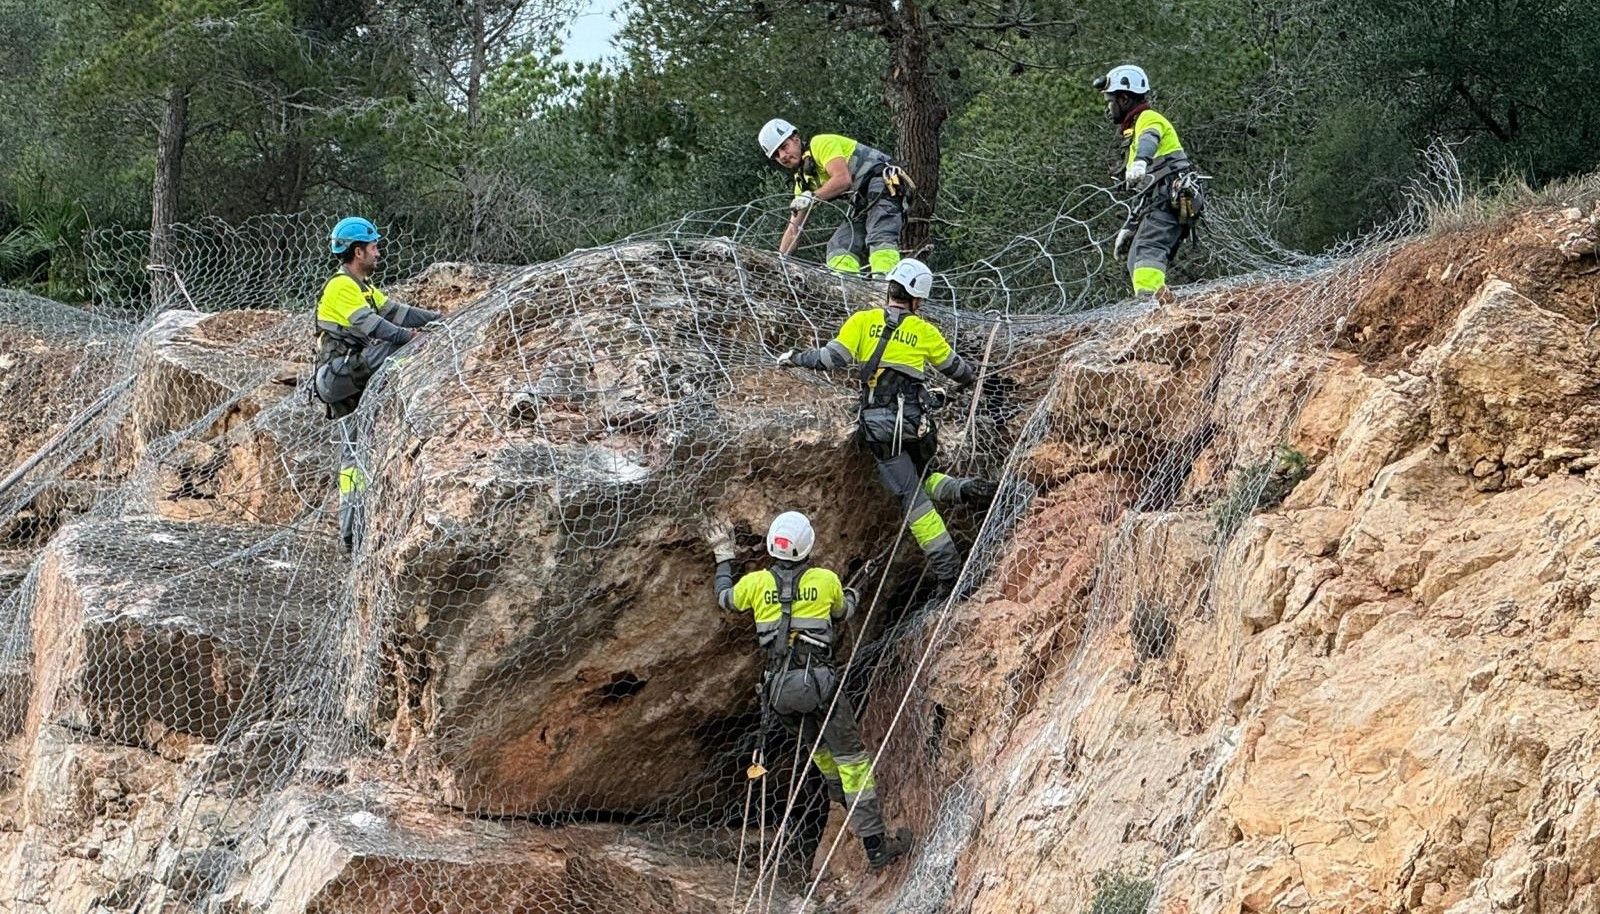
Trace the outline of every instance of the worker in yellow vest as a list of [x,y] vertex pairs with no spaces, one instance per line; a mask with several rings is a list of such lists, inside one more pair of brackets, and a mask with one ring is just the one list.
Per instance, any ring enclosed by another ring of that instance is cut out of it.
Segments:
[[861,840],[872,871],[882,869],[909,851],[910,831],[902,828],[891,835],[886,828],[873,774],[872,757],[862,741],[854,709],[845,695],[835,695],[841,684],[835,668],[834,647],[839,625],[853,614],[859,599],[853,590],[843,587],[835,571],[808,563],[816,537],[809,519],[798,511],[780,513],[769,526],[765,544],[774,564],[734,579],[733,566],[737,553],[730,528],[719,524],[707,532],[715,561],[715,587],[718,604],[724,610],[752,615],[759,644],[767,658],[767,669],[761,691],[764,723],[770,710],[808,748],[817,745],[811,759],[823,777],[830,798],[848,810],[847,826]]
[[934,501],[987,505],[996,494],[996,485],[989,480],[951,476],[929,470],[939,445],[932,414],[943,402],[927,385],[935,370],[963,388],[976,381],[974,367],[952,348],[935,325],[917,313],[933,290],[934,274],[921,261],[908,257],[889,272],[885,307],[860,310],[846,319],[835,338],[819,349],[791,350],[778,357],[779,366],[828,371],[859,365],[862,384],[857,435],[876,460],[881,483],[900,503],[909,529],[926,556],[935,581],[937,597],[952,591],[962,568],[961,556]]
[[1172,258],[1198,219],[1203,203],[1197,172],[1171,122],[1151,107],[1151,85],[1145,72],[1135,65],[1118,65],[1094,82],[1094,87],[1105,94],[1108,118],[1117,126],[1125,150],[1118,171],[1121,185],[1131,194],[1128,219],[1116,237],[1113,257],[1121,257],[1126,249],[1127,267],[1136,297],[1168,298],[1166,275]]
[[[372,375],[419,332],[442,319],[438,313],[389,299],[371,280],[380,259],[380,235],[373,223],[363,217],[348,217],[339,221],[330,234],[330,252],[341,265],[322,290],[315,316],[317,349],[314,358],[313,390],[326,405],[329,418],[339,419],[354,412]],[[342,455],[339,476],[341,540],[348,549],[354,547],[360,515],[360,501],[367,484],[366,474],[358,464],[350,440],[341,439]]]
[[885,276],[901,260],[900,239],[913,186],[908,174],[885,153],[850,138],[834,134],[818,134],[804,142],[793,123],[775,117],[762,127],[757,140],[767,158],[793,174],[794,194],[791,203],[791,217],[777,250],[785,256],[793,251],[810,208],[818,201],[839,200],[847,205],[847,219],[833,233],[827,247],[826,264],[841,273],[860,274],[864,260],[873,277]]

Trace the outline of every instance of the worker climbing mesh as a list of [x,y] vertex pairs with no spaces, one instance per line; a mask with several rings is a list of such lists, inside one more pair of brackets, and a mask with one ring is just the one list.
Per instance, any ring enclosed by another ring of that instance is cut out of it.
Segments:
[[[781,202],[689,217],[621,242],[524,269],[392,259],[381,286],[449,317],[377,373],[353,416],[332,424],[307,396],[313,295],[325,220],[296,217],[179,230],[164,284],[116,281],[149,238],[98,235],[92,251],[102,293],[90,311],[10,292],[0,296],[0,362],[13,422],[0,450],[0,734],[3,754],[0,900],[17,912],[596,912],[851,909],[846,886],[863,868],[808,761],[814,748],[762,723],[755,688],[763,662],[747,620],[718,615],[703,530],[715,519],[733,523],[744,569],[764,567],[759,534],[780,510],[803,510],[817,522],[816,562],[835,569],[864,594],[839,655],[888,818],[916,834],[915,849],[874,898],[880,910],[993,909],[1028,886],[950,875],[958,858],[1004,851],[1005,835],[1049,817],[1083,873],[1128,863],[1124,844],[1073,838],[1112,801],[1073,775],[1110,737],[1079,726],[1073,707],[1123,701],[1128,725],[1167,727],[1186,751],[1124,762],[1198,807],[1234,745],[1224,711],[1234,679],[1225,663],[1197,689],[1173,687],[1182,630],[1218,619],[1217,557],[1248,535],[1251,512],[1292,485],[1304,462],[1282,448],[1299,408],[1264,391],[1311,393],[1345,314],[1415,220],[1320,259],[1283,252],[1258,225],[1223,219],[1217,246],[1250,274],[1194,289],[1171,310],[1111,300],[1094,281],[1117,204],[1091,189],[1067,201],[1051,224],[941,278],[925,314],[979,370],[980,382],[941,411],[940,471],[1000,480],[994,504],[952,508],[949,519],[968,561],[954,595],[929,601],[920,555],[854,436],[854,378],[777,369],[778,352],[825,342],[851,311],[880,303],[883,288],[821,269],[816,236],[790,261],[758,248],[782,222]],[[366,483],[354,552],[339,544],[337,474],[347,448]],[[1139,862],[1161,864],[1191,840],[1188,818],[1138,839]],[[993,790],[1029,778],[1059,782],[1047,811]],[[283,254],[256,262],[235,256],[244,237]],[[1023,879],[1053,886],[1063,868],[1044,860]],[[984,618],[1008,619],[1003,639],[974,641]],[[766,774],[748,778],[758,748]]]

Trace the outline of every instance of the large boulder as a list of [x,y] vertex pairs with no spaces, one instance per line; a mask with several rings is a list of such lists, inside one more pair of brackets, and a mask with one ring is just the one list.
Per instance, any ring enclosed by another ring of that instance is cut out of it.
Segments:
[[382,670],[375,726],[443,798],[468,809],[498,812],[713,810],[738,801],[735,758],[757,712],[752,691],[760,670],[748,619],[724,618],[715,607],[703,525],[714,516],[734,522],[752,566],[761,565],[760,536],[775,513],[798,508],[817,520],[816,562],[842,571],[883,549],[897,527],[898,507],[879,488],[871,462],[853,440],[854,396],[842,382],[772,367],[777,351],[826,339],[852,307],[877,300],[871,288],[783,265],[767,255],[709,243],[685,249],[647,243],[590,253],[517,274],[459,314],[409,361],[386,371],[364,443],[369,476],[364,543],[356,574],[362,617],[351,648],[366,668]]
[[0,477],[10,472],[66,426],[126,369],[125,360],[133,334],[132,326],[43,298],[10,290],[0,290],[0,402],[7,404],[0,421]]
[[[473,819],[440,811],[438,807],[370,783],[350,791],[317,794],[297,789],[284,795],[259,841],[244,849],[233,885],[217,896],[235,914],[388,914],[401,911],[446,914],[519,914],[538,911],[624,909],[642,914],[709,914],[726,910],[734,897],[733,870],[720,861],[676,848],[674,836],[610,825],[576,825],[554,830],[520,822]],[[691,839],[704,847],[704,835]]]
[[[272,310],[239,310],[210,313],[175,308],[157,315],[138,338],[134,353],[128,425],[136,488],[143,497],[142,510],[174,519],[274,524],[292,522],[319,508],[333,489],[340,434],[308,390],[314,342],[310,314]],[[390,290],[394,298],[451,314],[510,273],[509,268],[438,263],[420,275]]]
[[178,520],[287,523],[320,503],[333,483],[332,437],[319,410],[295,388],[308,372],[309,324],[304,316],[277,311],[238,311],[213,314],[173,309],[159,315],[141,337],[135,352],[130,422],[137,486],[145,497],[145,510]]
[[215,821],[231,818],[235,826],[251,807],[230,797],[185,795],[180,764],[150,751],[107,742],[66,726],[44,725],[27,746],[26,766],[0,784],[0,895],[17,914],[88,914],[126,907],[113,899],[144,883],[142,867],[130,867],[131,861],[142,861],[170,835],[173,812],[181,803]]
[[46,722],[66,724],[114,741],[149,747],[217,740],[237,717],[258,714],[283,698],[281,692],[314,677],[338,636],[335,627],[338,584],[329,543],[271,529],[182,524],[150,519],[76,523],[55,538],[42,557],[32,597],[33,696],[28,722],[30,735]]

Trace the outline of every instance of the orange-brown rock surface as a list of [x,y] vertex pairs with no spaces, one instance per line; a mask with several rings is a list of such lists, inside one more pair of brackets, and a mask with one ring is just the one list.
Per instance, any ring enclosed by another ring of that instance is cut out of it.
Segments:
[[[285,312],[162,315],[97,371],[132,375],[94,474],[58,472],[0,522],[26,558],[1,580],[0,906],[28,914],[400,912],[704,911],[737,909],[778,824],[747,813],[745,792],[788,785],[775,759],[766,781],[746,782],[758,670],[746,623],[714,613],[702,525],[728,517],[752,557],[769,515],[793,507],[826,519],[817,558],[848,572],[881,551],[896,519],[851,436],[849,387],[770,368],[777,351],[826,338],[839,316],[877,294],[721,241],[603,248],[528,270],[438,267],[413,292],[453,316],[381,373],[347,431],[368,485],[355,553],[343,555],[333,534],[334,438],[301,393],[310,323]],[[953,460],[1009,453],[1007,483],[975,548],[973,595],[949,606],[875,605],[863,653],[864,723],[889,817],[918,836],[910,860],[870,875],[852,841],[821,863],[839,829],[808,793],[771,909],[795,909],[815,868],[814,910],[992,912],[1600,912],[1600,423],[1593,212],[1549,207],[1390,245],[1296,274],[1186,290],[1172,306],[1124,306],[1015,339]],[[19,423],[18,461],[71,416]]]
[[[953,611],[952,635],[929,678],[944,740],[932,762],[906,767],[900,814],[949,830],[934,813],[965,806],[963,837],[936,852],[955,861],[955,882],[938,906],[972,912],[1144,910],[1172,913],[1600,911],[1600,769],[1600,678],[1600,421],[1592,315],[1596,220],[1588,211],[1544,209],[1370,255],[1352,281],[1312,280],[1326,295],[1327,344],[1289,339],[1312,328],[1283,326],[1236,288],[1191,296],[1076,343],[1064,358],[1049,430],[1022,467],[1045,490],[1025,512],[980,598]],[[914,871],[895,890],[867,884],[871,899],[927,895],[932,878]],[[1307,464],[1282,482],[1268,457],[1282,446]],[[1231,497],[1247,479],[1270,496],[1230,515]],[[902,753],[928,735],[915,716]]]

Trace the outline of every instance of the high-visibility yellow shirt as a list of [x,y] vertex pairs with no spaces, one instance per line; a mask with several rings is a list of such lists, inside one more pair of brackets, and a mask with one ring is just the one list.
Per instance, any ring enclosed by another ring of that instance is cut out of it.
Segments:
[[1183,150],[1177,131],[1168,119],[1150,108],[1138,114],[1133,127],[1129,130],[1124,131],[1124,136],[1130,140],[1124,166],[1131,165],[1138,155],[1139,138],[1148,131],[1158,132],[1159,140],[1151,162],[1157,162],[1163,157]]
[[[845,605],[843,587],[837,575],[831,570],[813,567],[806,570],[797,584],[791,615],[794,620],[830,620],[835,616],[843,613]],[[777,623],[782,616],[777,580],[772,570],[760,570],[743,575],[734,586],[731,600],[733,608],[742,612],[751,612],[759,629]]]
[[[892,367],[918,379],[924,378],[930,366],[941,371],[951,366],[956,357],[953,349],[934,325],[914,314],[907,314],[900,320],[882,354],[880,367]],[[847,319],[838,332],[835,341],[851,353],[856,362],[865,363],[871,359],[886,325],[886,312],[882,308],[856,312]]]
[[341,328],[352,327],[352,317],[362,308],[369,308],[374,312],[381,311],[388,299],[379,289],[369,284],[365,292],[354,278],[341,271],[335,275],[326,283],[320,298],[317,311],[317,321]]
[[859,145],[857,141],[840,135],[828,134],[820,134],[812,137],[808,145],[810,156],[810,169],[802,173],[795,189],[796,196],[808,191],[814,191],[828,180],[827,164],[842,157],[848,166]]

